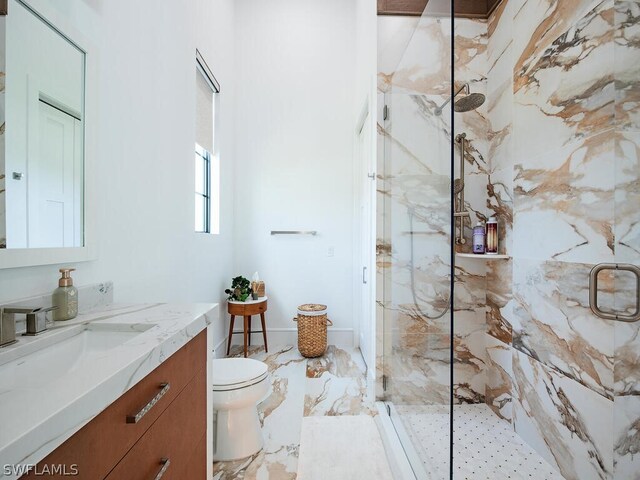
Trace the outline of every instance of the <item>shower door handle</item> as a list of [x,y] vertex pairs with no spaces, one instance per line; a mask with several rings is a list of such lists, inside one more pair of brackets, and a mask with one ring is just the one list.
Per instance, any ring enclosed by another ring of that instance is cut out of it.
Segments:
[[[640,320],[640,268],[631,264],[603,263],[597,265],[591,270],[589,278],[589,300],[590,308],[595,315],[604,319],[626,322],[635,322]],[[630,315],[614,312],[607,312],[600,309],[598,305],[598,274],[604,270],[617,270],[628,271],[634,274],[636,278],[636,305],[635,312]]]
[[363,284],[367,284],[367,276],[366,278],[367,267],[365,266],[363,267],[362,276],[362,282]]

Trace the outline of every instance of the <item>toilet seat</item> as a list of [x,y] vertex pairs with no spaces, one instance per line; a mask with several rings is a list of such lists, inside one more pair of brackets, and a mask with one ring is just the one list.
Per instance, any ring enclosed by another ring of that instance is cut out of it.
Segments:
[[268,366],[264,363],[253,359],[243,358],[228,358],[224,359],[214,359],[212,362],[212,385],[213,391],[226,391],[237,390],[252,386],[264,380],[268,377]]

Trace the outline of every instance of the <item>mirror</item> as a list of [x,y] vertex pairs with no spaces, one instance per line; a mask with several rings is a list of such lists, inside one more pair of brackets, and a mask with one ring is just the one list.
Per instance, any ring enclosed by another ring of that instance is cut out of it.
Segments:
[[0,48],[0,66],[5,73],[5,88],[0,90],[0,104],[5,103],[0,109],[0,237],[0,248],[15,249],[84,247],[85,243],[84,199],[85,145],[85,77],[86,53],[79,47],[21,0],[9,0],[8,15],[0,18],[0,43],[4,42],[4,48]]

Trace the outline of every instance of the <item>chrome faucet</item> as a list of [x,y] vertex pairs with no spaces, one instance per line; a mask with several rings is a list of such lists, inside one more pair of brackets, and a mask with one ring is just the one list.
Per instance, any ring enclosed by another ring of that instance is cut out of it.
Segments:
[[47,329],[46,320],[46,312],[51,311],[58,307],[24,307],[6,306],[0,308],[0,348],[6,346],[10,345],[16,342],[16,315],[21,314],[26,315],[26,331],[25,335],[33,336],[39,334]]

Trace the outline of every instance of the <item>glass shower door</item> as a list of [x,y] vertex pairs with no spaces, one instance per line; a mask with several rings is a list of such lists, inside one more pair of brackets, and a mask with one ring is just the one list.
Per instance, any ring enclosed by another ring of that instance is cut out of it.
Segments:
[[[615,190],[614,194],[615,212],[614,234],[615,242],[615,264],[640,267],[640,105],[638,101],[640,93],[640,1],[616,1],[614,6],[615,50],[614,74],[615,86]],[[622,480],[640,478],[640,320],[632,321],[615,321],[613,397],[613,452],[614,480]],[[637,318],[640,307],[640,278],[627,271],[617,271],[615,277],[615,310],[624,316]]]
[[421,19],[405,20],[412,30],[384,92],[383,107],[379,120],[378,211],[378,311],[383,317],[383,396],[390,416],[417,478],[448,479],[450,474],[451,322],[449,307],[451,291],[451,115],[450,104],[439,114],[437,110],[451,94],[451,18],[444,12],[432,15],[428,7]]
[[[640,93],[640,1],[616,1],[614,5],[615,53],[614,69],[616,130],[615,135],[615,263],[630,264],[640,268],[640,105],[638,101]],[[630,322],[616,322],[614,349],[614,399],[613,446],[614,480],[638,478],[640,470],[640,321]],[[633,315],[639,307],[640,279],[627,275],[616,277],[615,292],[615,307],[627,315]]]
[[385,186],[385,238],[389,256],[384,278],[385,372],[385,396],[392,419],[410,457],[424,469],[429,479],[449,478],[450,373],[451,341],[449,302],[451,274],[450,253],[450,226],[451,204],[450,199],[449,142],[440,119],[423,115],[430,107],[428,96],[396,93],[385,96],[389,113],[385,130],[387,136],[385,146],[387,163],[384,170]]

